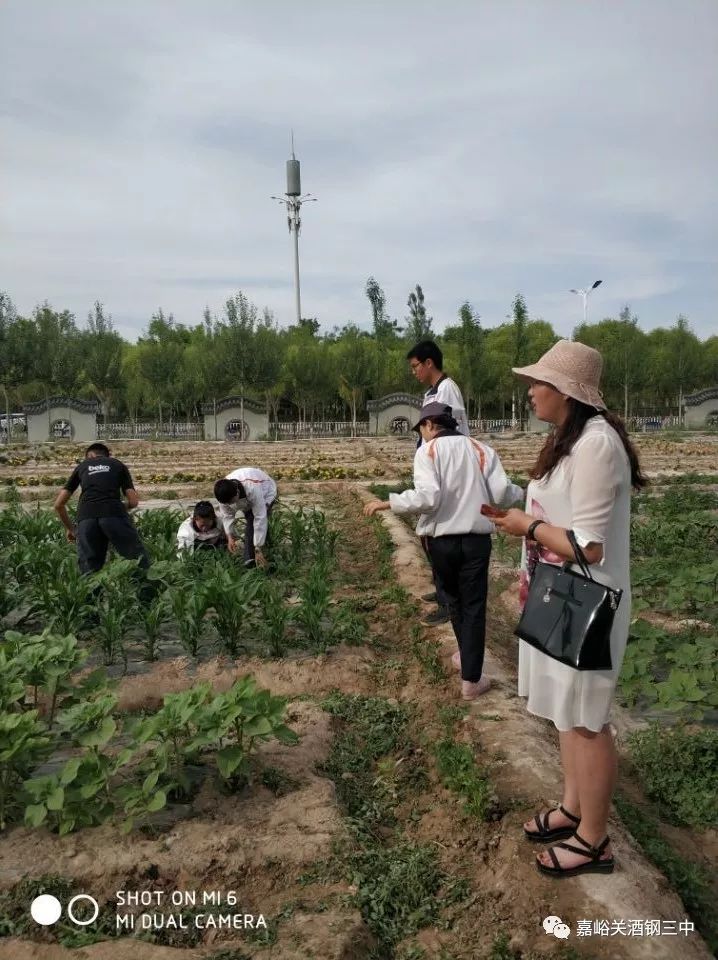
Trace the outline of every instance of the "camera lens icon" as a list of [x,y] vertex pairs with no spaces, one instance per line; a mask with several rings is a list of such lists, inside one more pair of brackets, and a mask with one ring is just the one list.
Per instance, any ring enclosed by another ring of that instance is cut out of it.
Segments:
[[[66,912],[69,920],[77,926],[87,926],[95,922],[99,914],[99,905],[95,898],[86,894],[77,894],[68,903]],[[44,894],[35,898],[30,905],[31,916],[39,926],[51,926],[59,920],[62,914],[62,905],[58,898],[50,894]],[[83,902],[91,905],[91,916],[84,918],[76,914],[76,907]]]

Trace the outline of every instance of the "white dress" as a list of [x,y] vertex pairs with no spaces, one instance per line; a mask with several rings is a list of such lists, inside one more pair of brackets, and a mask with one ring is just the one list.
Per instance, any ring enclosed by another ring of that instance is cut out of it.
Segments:
[[[551,658],[521,640],[519,647],[518,694],[528,698],[527,709],[532,713],[551,720],[560,732],[581,726],[598,733],[607,722],[628,637],[631,610],[630,583],[630,516],[631,476],[628,458],[620,438],[614,429],[599,415],[589,420],[570,454],[562,459],[549,478],[530,482],[527,492],[526,512],[560,527],[573,529],[579,544],[584,547],[590,542],[603,543],[604,559],[590,568],[595,579],[624,591],[615,617],[610,639],[612,667],[611,671],[578,671]],[[532,562],[562,562],[558,556],[532,542],[522,551],[521,598],[525,600]]]

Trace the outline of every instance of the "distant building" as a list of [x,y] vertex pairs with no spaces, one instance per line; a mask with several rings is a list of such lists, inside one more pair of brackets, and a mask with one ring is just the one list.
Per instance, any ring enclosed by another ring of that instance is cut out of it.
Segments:
[[702,428],[718,428],[718,385],[701,390],[683,398],[684,408],[684,423],[685,427]]

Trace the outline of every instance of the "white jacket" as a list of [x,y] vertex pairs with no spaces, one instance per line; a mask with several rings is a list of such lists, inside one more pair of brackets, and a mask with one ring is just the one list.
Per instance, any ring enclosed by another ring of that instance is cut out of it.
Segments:
[[454,431],[447,431],[418,448],[414,458],[414,489],[390,495],[390,508],[397,513],[421,513],[416,530],[418,535],[437,537],[451,534],[490,533],[495,529],[493,523],[481,513],[481,505],[508,506],[524,498],[524,491],[508,479],[497,453],[487,445]]
[[452,415],[457,422],[457,430],[465,436],[469,436],[469,426],[463,398],[458,386],[449,376],[445,376],[433,387],[426,391],[423,401],[424,406],[430,402],[444,403],[452,408]]
[[202,532],[195,529],[192,517],[188,517],[183,521],[178,530],[177,535],[177,543],[178,551],[189,550],[193,549],[195,542],[201,542],[215,544],[225,536],[223,529],[219,525],[207,531]]
[[252,512],[254,523],[254,548],[261,547],[265,544],[268,529],[267,508],[277,497],[277,489],[275,481],[260,468],[244,467],[229,473],[225,479],[240,481],[246,493],[246,499],[235,498],[230,504],[220,504],[218,513],[227,535],[231,536],[231,529],[237,512]]

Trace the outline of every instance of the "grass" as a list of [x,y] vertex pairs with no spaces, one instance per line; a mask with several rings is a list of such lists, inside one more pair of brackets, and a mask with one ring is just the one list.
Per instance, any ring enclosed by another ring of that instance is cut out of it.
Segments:
[[472,749],[466,744],[461,744],[447,738],[438,742],[434,748],[439,776],[444,785],[464,799],[464,810],[470,815],[484,822],[489,819],[492,811],[494,795],[491,784],[476,763]]
[[679,856],[661,834],[658,820],[645,810],[632,803],[624,794],[617,793],[615,803],[622,820],[645,854],[665,875],[673,888],[678,894],[695,925],[713,952],[718,951],[718,914],[714,891],[711,887],[711,875],[701,866],[687,862]]
[[649,729],[632,734],[629,739],[632,758],[648,796],[657,803],[662,816],[675,823],[700,828],[718,826],[718,730],[708,728],[691,732],[683,727],[663,728],[653,723]]
[[372,955],[375,960],[389,960],[394,957],[396,944],[428,924],[437,923],[444,906],[464,898],[467,892],[465,882],[447,876],[440,867],[435,846],[417,843],[398,834],[394,808],[401,799],[425,788],[427,780],[423,764],[410,736],[410,714],[406,707],[377,697],[349,696],[336,692],[321,704],[341,723],[331,750],[320,770],[334,780],[339,804],[348,821],[348,845],[340,855],[344,870],[356,891],[353,900],[378,943]]
[[283,796],[297,789],[300,785],[299,781],[289,775],[278,767],[268,766],[262,769],[260,780],[262,784],[270,790],[277,797]]
[[411,649],[430,683],[435,684],[443,683],[448,677],[441,658],[441,646],[439,642],[431,637],[424,636],[422,627],[415,623],[411,628]]
[[[65,906],[76,893],[74,880],[58,875],[45,875],[35,878],[27,878],[0,893],[0,937],[21,937],[31,939],[42,939],[46,928],[40,927],[34,922],[28,908],[33,899],[42,894],[52,894]],[[53,939],[63,946],[70,948],[81,947],[117,936],[114,909],[110,906],[103,910],[102,905],[97,921],[88,927],[77,927],[63,915],[52,928]]]

